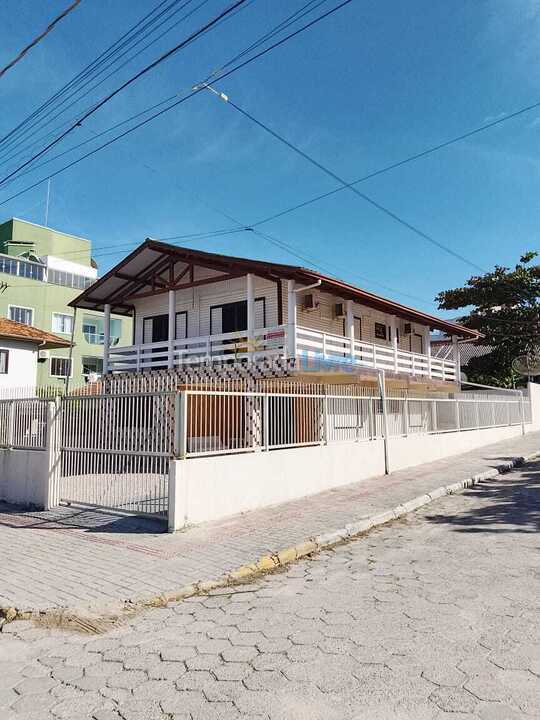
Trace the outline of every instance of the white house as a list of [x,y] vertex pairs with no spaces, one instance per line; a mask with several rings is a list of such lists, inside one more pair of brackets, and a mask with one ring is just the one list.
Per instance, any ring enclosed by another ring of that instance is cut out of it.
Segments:
[[[192,250],[148,239],[70,304],[77,308],[99,310],[105,313],[104,372],[124,372],[160,368],[172,368],[195,364],[221,364],[233,361],[274,361],[286,367],[288,373],[337,382],[341,376],[351,382],[373,375],[373,370],[385,370],[389,383],[399,387],[417,386],[450,390],[459,384],[459,341],[477,339],[478,333],[462,326],[384,298],[339,280],[302,267],[258,261]],[[126,347],[110,346],[110,318],[111,312],[132,316],[134,320],[133,345]],[[430,330],[439,330],[453,339],[450,357],[438,358],[431,354]]]
[[31,389],[36,387],[37,369],[41,354],[55,348],[65,348],[70,346],[70,342],[53,334],[28,325],[12,321],[5,318],[0,318],[0,391],[5,396],[9,396],[12,389],[19,388]]

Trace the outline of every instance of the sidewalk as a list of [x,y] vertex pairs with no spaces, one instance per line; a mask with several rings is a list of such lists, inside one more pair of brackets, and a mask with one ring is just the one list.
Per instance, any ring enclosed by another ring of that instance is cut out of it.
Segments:
[[305,541],[322,533],[329,533],[346,525],[385,511],[435,489],[479,474],[517,456],[528,456],[540,450],[540,432],[477,449],[473,452],[372,479],[300,500],[197,527],[172,535],[160,532],[162,526],[145,519],[120,517],[103,512],[62,507],[50,512],[18,512],[0,503],[0,608],[13,607],[23,611],[61,607],[98,609],[118,606],[124,602],[144,599],[165,592],[173,592],[193,582],[212,580],[245,564],[255,562],[262,556]]

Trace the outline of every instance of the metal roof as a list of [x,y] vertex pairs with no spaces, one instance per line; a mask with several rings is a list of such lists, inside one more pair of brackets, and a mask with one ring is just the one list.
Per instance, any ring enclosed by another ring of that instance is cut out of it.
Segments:
[[[368,307],[398,316],[412,322],[418,322],[453,335],[469,338],[479,338],[479,333],[468,328],[385,298],[335,278],[304,267],[235,257],[185,248],[146,238],[143,243],[102,277],[69,303],[73,307],[103,311],[104,304],[110,304],[113,313],[129,315],[133,308],[132,301],[143,297],[166,292],[170,289],[178,290],[241,276],[250,273],[276,281],[283,279],[293,279],[306,285],[321,280],[321,288],[341,298],[354,300]],[[215,271],[211,279],[197,276],[197,267]]]

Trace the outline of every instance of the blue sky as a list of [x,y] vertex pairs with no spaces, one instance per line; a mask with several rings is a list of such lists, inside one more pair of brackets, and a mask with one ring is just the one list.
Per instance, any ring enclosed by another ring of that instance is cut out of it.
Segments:
[[[216,86],[240,105],[347,179],[353,179],[540,99],[537,68],[540,57],[540,2],[536,0],[413,0],[355,0],[340,12]],[[147,236],[159,238],[231,227],[219,209],[248,224],[335,187],[336,183],[214,97],[203,93],[51,181],[50,226],[92,239],[102,273]],[[522,252],[539,247],[540,177],[538,156],[540,111],[529,113],[433,155],[363,183],[358,189],[483,268],[515,263]],[[388,218],[346,190],[265,225],[263,229],[332,274],[405,303],[433,311],[436,292],[461,284],[475,271]],[[4,134],[157,4],[157,0],[86,0],[1,80],[0,134]],[[306,1],[256,0],[236,17],[162,65],[97,112],[58,149],[64,149],[158,101],[192,85]],[[4,65],[67,4],[67,0],[3,0],[1,11],[0,65]],[[200,249],[297,264],[298,259],[251,233],[238,234],[182,243]],[[211,0],[188,22],[178,27],[76,107],[82,109],[221,10],[225,0]],[[45,184],[0,207],[0,219],[16,216],[44,223]],[[0,201],[61,165],[69,156],[0,190]]]

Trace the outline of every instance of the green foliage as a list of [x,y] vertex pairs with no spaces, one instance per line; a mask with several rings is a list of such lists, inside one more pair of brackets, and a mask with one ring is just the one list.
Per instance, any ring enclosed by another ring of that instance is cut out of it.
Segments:
[[471,381],[510,387],[515,383],[520,383],[524,380],[511,369],[514,357],[540,350],[540,265],[532,262],[539,254],[532,251],[523,255],[514,269],[498,266],[484,275],[471,277],[464,287],[442,291],[436,298],[440,309],[468,311],[459,321],[464,325],[479,331],[484,335],[480,343],[494,347],[492,352],[483,356],[473,358],[467,366],[467,375]]

